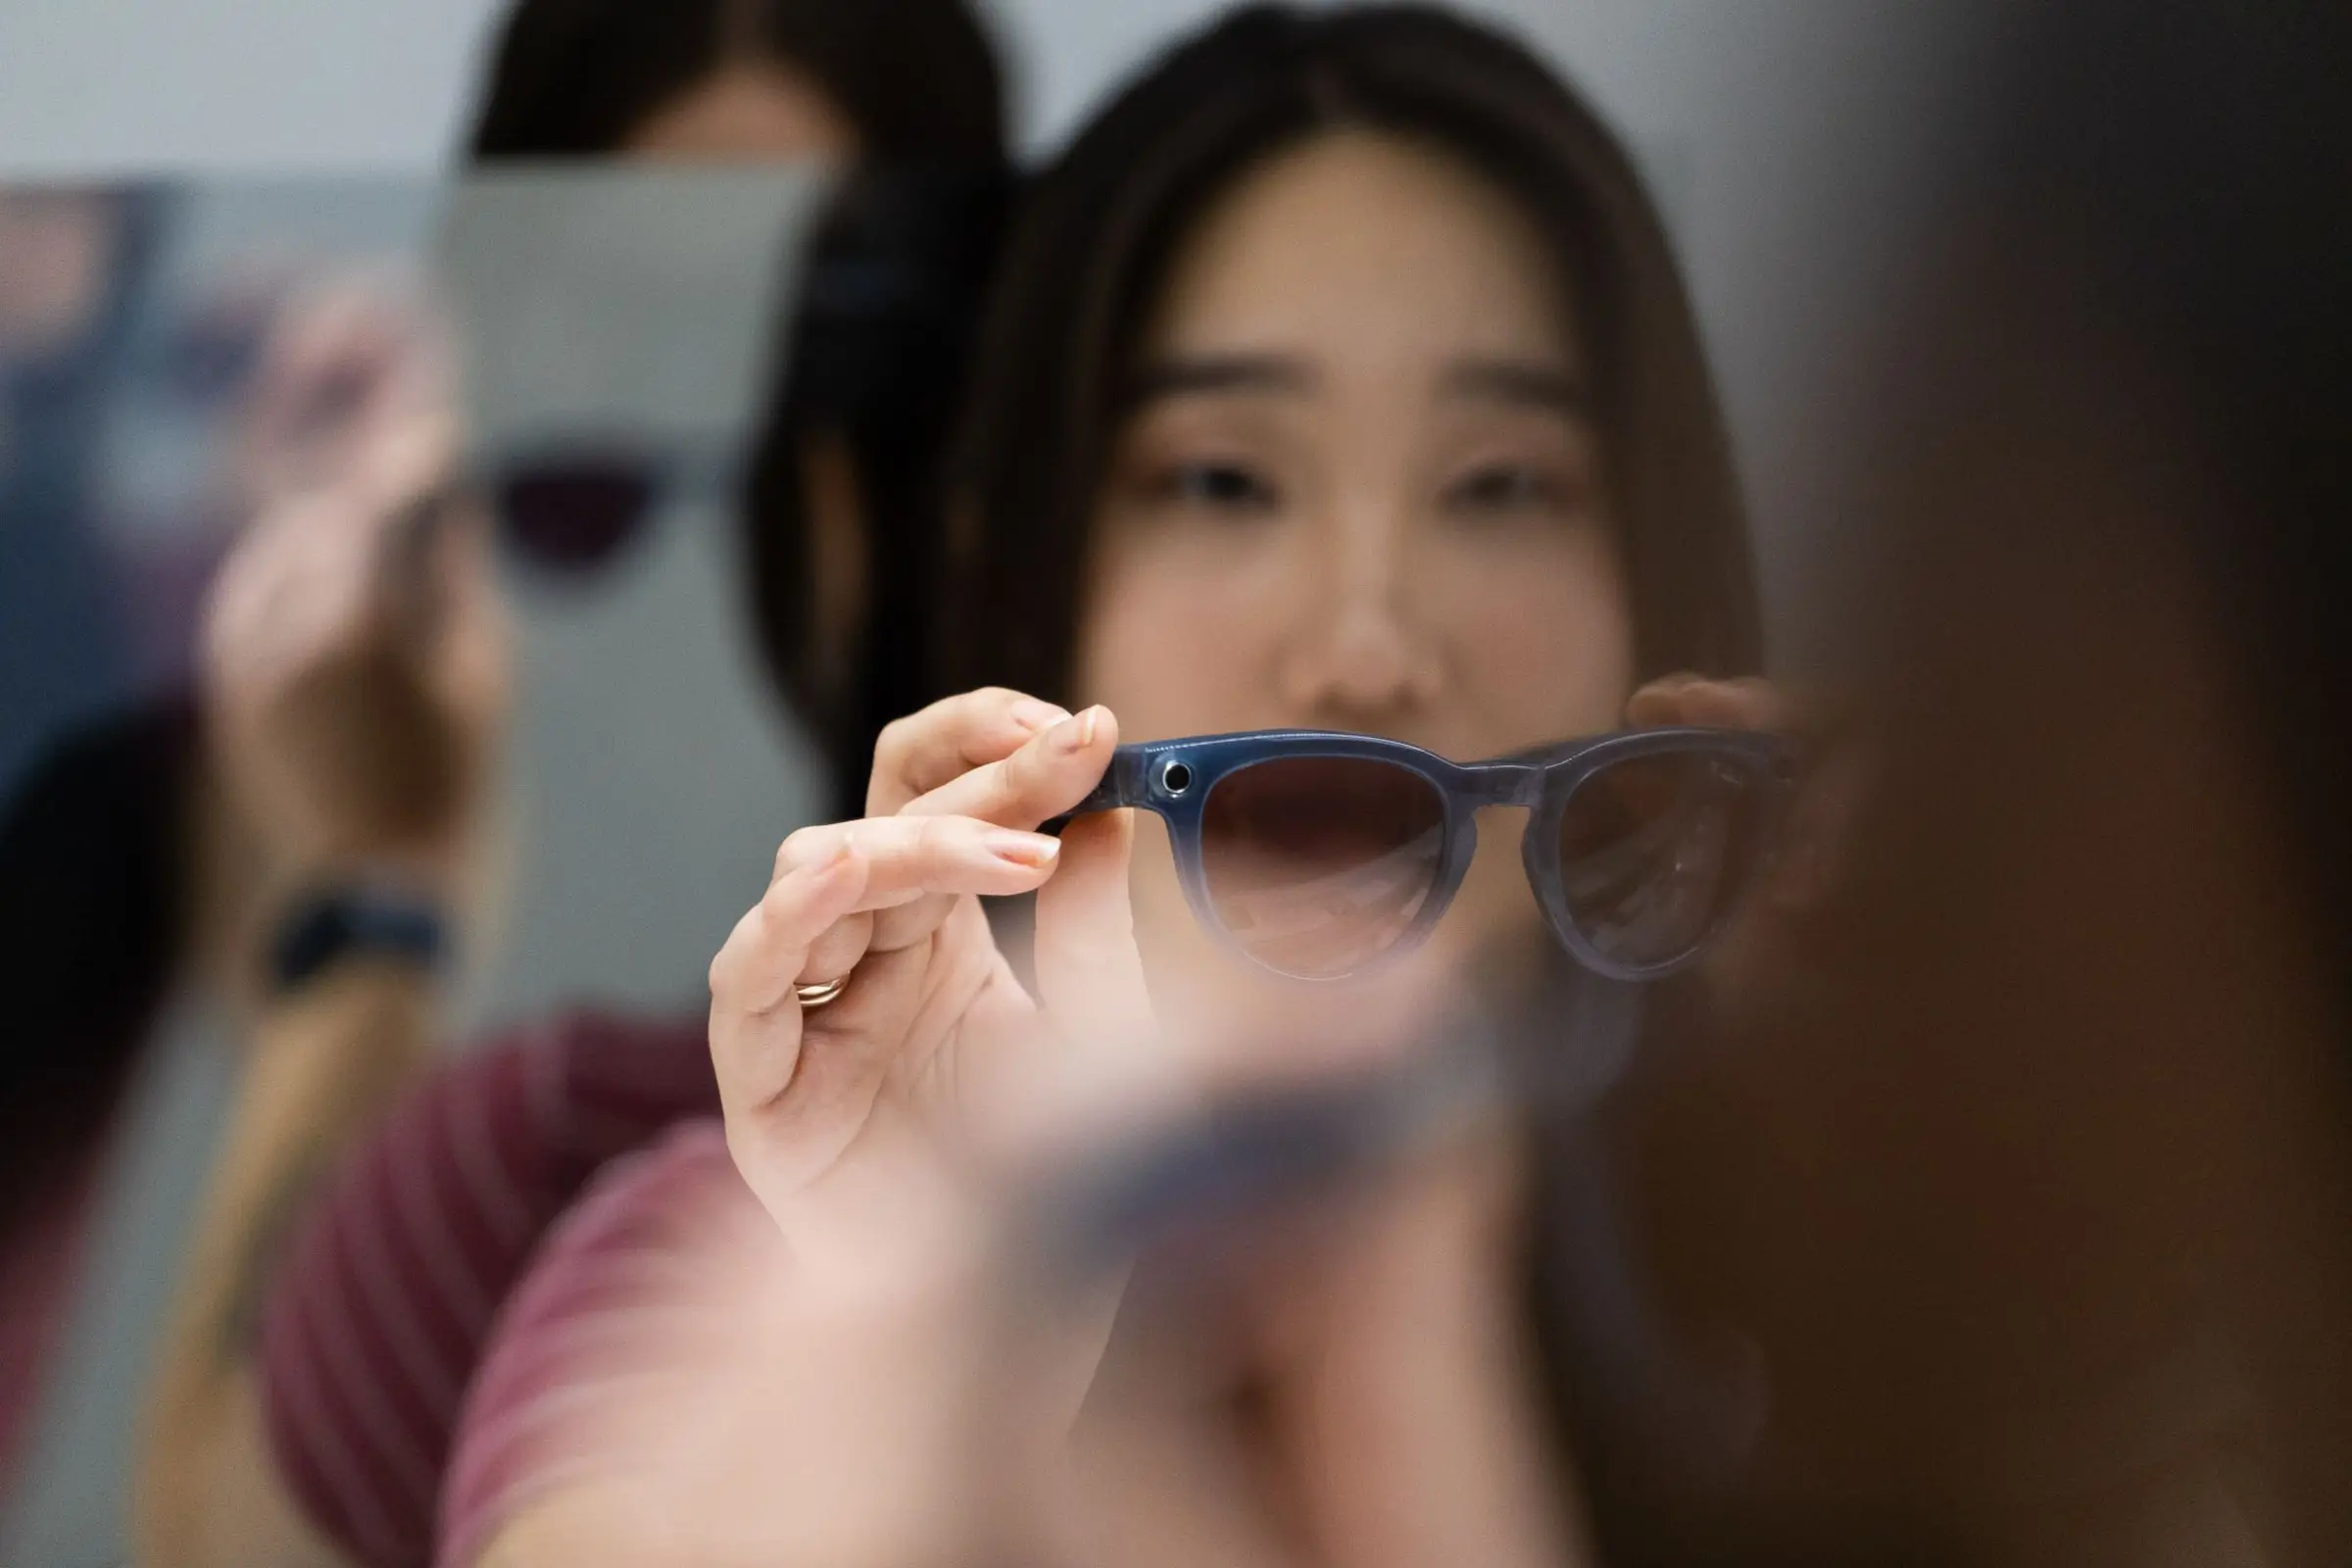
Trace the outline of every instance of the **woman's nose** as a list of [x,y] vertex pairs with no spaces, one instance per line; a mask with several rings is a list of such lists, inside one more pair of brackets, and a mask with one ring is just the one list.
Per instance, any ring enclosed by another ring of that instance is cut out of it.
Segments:
[[1335,720],[1365,720],[1425,708],[1441,697],[1444,671],[1438,645],[1409,613],[1409,583],[1400,552],[1387,544],[1370,547],[1358,542],[1353,547],[1330,552],[1313,567],[1322,584],[1304,599],[1309,610],[1285,651],[1282,674],[1283,698],[1295,711]]

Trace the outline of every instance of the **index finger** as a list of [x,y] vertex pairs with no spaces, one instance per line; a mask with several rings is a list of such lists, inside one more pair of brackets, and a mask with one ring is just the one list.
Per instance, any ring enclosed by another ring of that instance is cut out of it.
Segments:
[[1040,733],[1005,758],[969,769],[902,808],[902,815],[918,813],[967,815],[1016,828],[1032,828],[1076,807],[1097,786],[1111,760],[1118,739],[1117,721],[1108,709],[1098,705]]
[[967,772],[1013,755],[1036,734],[1070,716],[1054,705],[1008,689],[990,687],[947,698],[885,727],[877,741],[866,805],[867,815],[895,815],[908,804]]

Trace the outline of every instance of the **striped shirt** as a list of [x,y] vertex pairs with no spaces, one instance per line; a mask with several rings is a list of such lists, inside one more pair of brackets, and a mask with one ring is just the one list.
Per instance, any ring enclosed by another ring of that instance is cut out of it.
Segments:
[[350,1157],[303,1223],[262,1316],[260,1364],[264,1422],[280,1476],[310,1523],[366,1568],[423,1568],[432,1558],[437,1500],[463,1402],[505,1301],[555,1223],[608,1162],[646,1146],[681,1118],[714,1115],[718,1102],[702,1020],[650,1023],[572,1013],[444,1063],[401,1102]]
[[86,1246],[94,1198],[94,1157],[56,1188],[0,1250],[0,1504],[10,1502],[21,1459],[34,1440],[34,1430]]
[[666,1412],[660,1396],[675,1388],[684,1357],[691,1362],[696,1293],[750,1228],[766,1233],[769,1224],[729,1159],[721,1122],[714,1116],[681,1124],[650,1149],[612,1165],[552,1234],[507,1307],[466,1400],[442,1497],[440,1568],[470,1568],[504,1526],[541,1497],[631,1460]]

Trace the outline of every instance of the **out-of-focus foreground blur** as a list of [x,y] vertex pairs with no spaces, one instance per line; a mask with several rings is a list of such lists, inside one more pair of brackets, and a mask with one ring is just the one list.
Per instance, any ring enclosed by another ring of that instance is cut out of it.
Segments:
[[[1533,0],[1242,8],[1195,0],[465,0],[352,10],[267,0],[0,1],[0,1564],[1308,1563],[2330,1565],[2352,1560],[2352,662],[2342,375],[2352,367],[2352,26],[2340,13],[2173,0],[2024,8],[1835,0]],[[1413,773],[1306,772],[1262,814],[1170,763],[1128,782],[1152,810],[1069,819],[1112,741],[1272,729],[1386,736],[1464,763],[1660,725],[1772,731],[1787,775],[1726,815],[1722,763],[1666,806],[1598,780],[1472,808]],[[1254,968],[1236,843],[1306,925],[1376,913],[1396,962],[1310,983]],[[1594,964],[1681,914],[1688,951],[1650,979]]]

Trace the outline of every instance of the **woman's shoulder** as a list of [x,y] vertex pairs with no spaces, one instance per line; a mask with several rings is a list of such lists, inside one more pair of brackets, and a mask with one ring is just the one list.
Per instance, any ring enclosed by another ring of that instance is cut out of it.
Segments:
[[765,1218],[729,1159],[722,1125],[714,1116],[683,1122],[650,1145],[607,1167],[548,1237],[500,1316],[460,1416],[442,1499],[442,1562],[469,1564],[516,1512],[574,1477],[597,1470],[607,1435],[627,1426],[626,1406],[697,1341],[691,1319],[712,1299],[709,1284],[747,1246],[760,1246],[767,1234]]
[[662,1172],[636,1156],[665,1150],[667,1130],[717,1113],[717,1098],[702,1018],[691,1015],[646,1017],[573,1009],[547,1015],[439,1059],[338,1163],[295,1228],[259,1326],[263,1399],[271,1451],[310,1521],[359,1561],[414,1561],[428,1547],[434,1507],[464,1397],[533,1265],[564,1231],[577,1229],[583,1196],[622,1190],[598,1178]]

